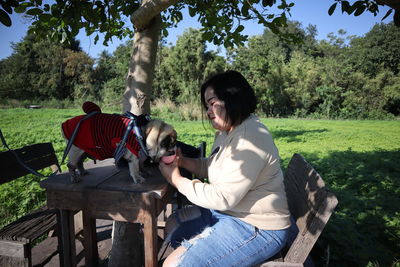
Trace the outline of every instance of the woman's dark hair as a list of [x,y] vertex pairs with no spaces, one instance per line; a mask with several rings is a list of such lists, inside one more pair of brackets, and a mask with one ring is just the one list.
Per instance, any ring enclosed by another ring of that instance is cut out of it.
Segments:
[[244,121],[249,115],[255,111],[257,103],[257,100],[253,89],[244,77],[237,71],[230,70],[225,72],[217,74],[206,81],[201,87],[201,101],[203,106],[207,111],[207,105],[205,97],[205,92],[208,87],[213,88],[218,99],[225,102],[226,116],[227,116],[226,121],[229,121],[231,125],[237,125]]

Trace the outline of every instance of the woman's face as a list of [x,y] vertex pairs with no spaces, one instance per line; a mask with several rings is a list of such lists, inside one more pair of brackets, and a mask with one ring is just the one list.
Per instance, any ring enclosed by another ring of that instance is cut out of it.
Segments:
[[219,100],[216,95],[213,88],[212,87],[208,87],[205,91],[205,98],[207,110],[207,115],[213,127],[214,128],[221,131],[225,131],[229,132],[232,128],[230,125],[229,121],[226,121],[226,112],[225,105],[224,101]]

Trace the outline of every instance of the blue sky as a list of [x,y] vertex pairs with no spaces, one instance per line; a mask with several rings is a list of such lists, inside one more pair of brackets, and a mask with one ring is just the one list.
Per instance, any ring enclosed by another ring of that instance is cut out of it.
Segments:
[[[341,13],[338,7],[332,16],[328,16],[328,9],[335,2],[332,0],[294,0],[295,6],[292,8],[290,20],[295,20],[301,22],[304,28],[310,24],[316,25],[318,32],[317,39],[326,39],[327,34],[332,32],[336,33],[340,29],[345,29],[348,35],[352,35],[361,36],[368,32],[376,23],[380,23],[388,8],[384,7],[380,9],[380,13],[375,17],[368,12],[356,17]],[[27,21],[18,14],[12,14],[13,25],[9,28],[0,23],[0,59],[6,58],[12,54],[11,42],[19,42],[25,35],[30,22]],[[81,48],[93,57],[97,57],[101,51],[106,50],[112,53],[118,45],[125,43],[126,40],[121,40],[114,38],[112,43],[107,47],[102,45],[100,41],[94,46],[94,38],[80,33],[77,39],[81,40]],[[185,29],[190,27],[199,29],[200,25],[195,18],[192,18],[186,13],[177,28],[170,29],[167,41],[169,43],[175,44],[177,37],[181,35]],[[263,33],[264,27],[254,22],[246,22],[244,33],[250,36]],[[386,23],[392,21],[392,16],[390,16],[383,21]],[[214,50],[217,48],[210,45],[209,48]]]

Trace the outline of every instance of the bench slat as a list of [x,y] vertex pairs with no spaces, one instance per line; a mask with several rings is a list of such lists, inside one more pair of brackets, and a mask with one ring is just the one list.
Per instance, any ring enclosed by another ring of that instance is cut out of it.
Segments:
[[[55,228],[57,221],[57,211],[53,209],[51,210],[46,207],[43,207],[23,216],[15,221],[0,229],[0,266],[32,266],[31,252],[32,242]],[[30,168],[36,171],[49,167],[54,171],[59,167],[58,161],[51,143],[40,143],[13,150],[17,154],[19,159]],[[0,162],[2,163],[0,167],[0,185],[31,173],[21,165],[14,154],[10,151],[0,152]]]
[[[51,143],[40,143],[13,150],[26,165],[35,170],[40,170],[47,167],[54,165],[58,166],[58,161]],[[0,152],[0,162],[2,162],[0,177],[0,184],[6,183],[15,179],[21,177],[30,173],[29,171],[22,167],[15,157],[15,156],[11,151]]]
[[299,233],[284,258],[284,262],[300,263],[304,263],[311,250],[325,226],[338,202],[336,196],[327,189],[322,178],[314,168],[299,154],[294,154],[285,173],[285,187],[287,195],[289,208],[291,213],[294,217],[297,225],[299,229]]
[[45,208],[41,208],[33,212],[22,217],[1,229],[0,232],[0,238],[4,240],[14,241],[29,242],[39,237],[53,228],[56,224],[56,211]]

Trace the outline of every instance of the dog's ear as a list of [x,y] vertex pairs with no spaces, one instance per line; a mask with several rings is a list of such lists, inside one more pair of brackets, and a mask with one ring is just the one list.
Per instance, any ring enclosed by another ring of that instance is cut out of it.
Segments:
[[170,136],[171,136],[172,140],[172,143],[170,144],[174,145],[171,147],[175,147],[177,142],[177,132],[174,130],[173,130]]
[[152,147],[156,147],[158,144],[157,140],[159,139],[160,130],[161,126],[160,121],[156,120],[151,120],[146,126],[145,131],[146,135],[145,140],[146,138],[146,143],[148,146],[148,148]]

